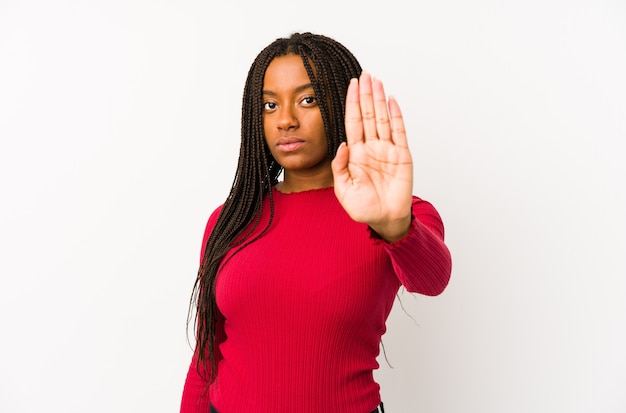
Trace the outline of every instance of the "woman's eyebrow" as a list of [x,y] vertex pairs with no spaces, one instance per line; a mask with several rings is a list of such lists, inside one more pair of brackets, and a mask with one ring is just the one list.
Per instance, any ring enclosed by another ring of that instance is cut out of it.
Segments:
[[[295,88],[294,92],[297,93],[301,92],[307,89],[309,89],[313,87],[311,83],[307,83],[307,84],[302,85]],[[277,94],[276,93],[270,90],[263,90],[262,94],[263,93],[265,95],[270,95],[274,96]]]

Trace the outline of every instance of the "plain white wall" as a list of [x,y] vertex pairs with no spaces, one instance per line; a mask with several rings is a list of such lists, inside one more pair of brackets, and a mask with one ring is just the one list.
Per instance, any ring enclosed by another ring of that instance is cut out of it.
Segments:
[[186,341],[185,323],[205,219],[228,193],[238,153],[241,93],[248,67],[263,45],[299,29],[327,34],[346,44],[398,99],[405,114],[415,162],[415,193],[433,202],[443,216],[454,261],[453,279],[444,294],[435,299],[403,293],[391,316],[384,342],[390,367],[383,358],[377,375],[389,413],[612,412],[626,412],[626,328],[624,144],[626,137],[626,4],[622,1],[384,1],[254,2],[158,1],[0,1],[0,412],[175,412],[191,354]]

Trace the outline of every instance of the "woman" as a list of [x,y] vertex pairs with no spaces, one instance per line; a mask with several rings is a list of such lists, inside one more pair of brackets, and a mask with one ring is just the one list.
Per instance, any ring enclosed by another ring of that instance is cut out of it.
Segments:
[[439,295],[447,285],[451,270],[450,254],[443,240],[443,223],[432,205],[412,195],[412,164],[400,109],[393,97],[387,102],[382,83],[363,71],[351,52],[332,38],[308,33],[278,39],[261,51],[249,70],[243,97],[242,137],[239,161],[232,189],[224,203],[211,214],[206,227],[199,271],[194,291],[196,347],[183,392],[181,412],[258,413],[297,413],[320,412],[365,413],[382,411],[379,385],[372,378],[386,321],[400,285],[412,292]]

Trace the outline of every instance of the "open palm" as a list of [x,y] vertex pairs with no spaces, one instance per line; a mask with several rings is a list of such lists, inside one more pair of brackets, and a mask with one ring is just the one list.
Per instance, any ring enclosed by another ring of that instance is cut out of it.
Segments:
[[346,211],[355,221],[367,223],[385,239],[394,240],[404,235],[408,230],[410,223],[413,175],[411,154],[408,146],[403,119],[398,103],[392,98],[387,102],[382,82],[364,72],[359,79],[352,79],[348,89],[346,103],[345,120],[347,143],[341,145],[332,163],[335,194]]

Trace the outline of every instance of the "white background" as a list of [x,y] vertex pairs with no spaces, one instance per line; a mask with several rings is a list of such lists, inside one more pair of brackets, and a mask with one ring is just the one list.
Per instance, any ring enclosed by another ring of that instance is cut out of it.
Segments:
[[405,114],[415,165],[415,193],[433,203],[442,215],[454,261],[453,277],[447,290],[437,298],[400,294],[406,311],[395,305],[384,340],[389,365],[383,358],[377,375],[389,413],[626,412],[626,252],[624,143],[626,136],[626,4],[622,1],[383,1],[256,2],[160,1],[0,1],[0,412],[176,412],[191,353],[185,330],[188,302],[197,268],[202,231],[209,213],[224,199],[231,184],[238,154],[241,94],[248,67],[264,45],[295,30],[323,33],[343,42],[398,100]]

